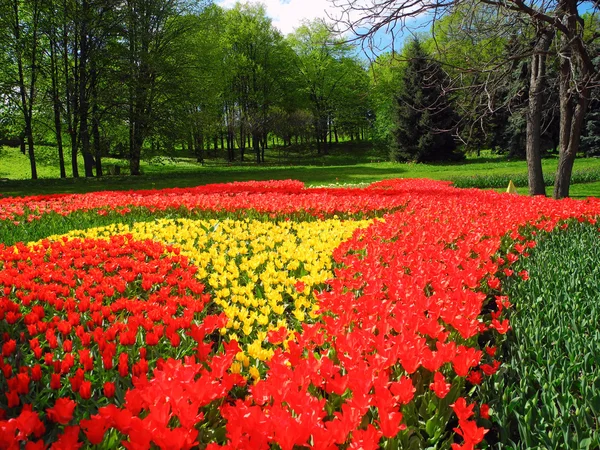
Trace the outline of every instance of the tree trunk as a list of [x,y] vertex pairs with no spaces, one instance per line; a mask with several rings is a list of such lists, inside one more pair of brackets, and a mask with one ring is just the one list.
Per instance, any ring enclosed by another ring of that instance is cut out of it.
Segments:
[[140,159],[138,154],[138,157],[135,157],[135,153],[133,153],[134,158],[133,156],[132,158],[130,153],[130,158],[129,162],[130,170],[131,175],[140,175]]
[[255,130],[252,134],[252,145],[254,152],[255,150],[256,158],[256,162],[260,164],[261,162],[261,155],[259,137],[259,135]]
[[92,136],[95,160],[96,174],[97,178],[103,176],[102,161],[102,149],[99,126],[100,126],[100,113],[98,103],[98,92],[97,88],[98,80],[98,74],[95,59],[92,59],[90,67],[90,74],[92,99],[92,115],[91,119],[92,129]]
[[228,161],[233,162],[235,158],[234,149],[235,143],[235,139],[234,132],[230,129],[228,129],[227,134],[227,141]]
[[61,107],[58,89],[58,73],[56,57],[55,29],[53,28],[51,32],[52,36],[50,43],[51,80],[51,91],[53,105],[54,119],[55,133],[59,158],[60,178],[66,178],[66,173],[62,135]]
[[246,137],[245,137],[243,124],[240,124],[240,161],[244,162],[245,147]]
[[25,133],[23,130],[20,135],[20,150],[23,155],[26,155],[27,150],[26,148]]
[[130,171],[131,175],[140,175],[141,173],[140,169],[141,151],[143,144],[144,139],[139,129],[139,125],[135,123],[131,134],[132,140],[130,144]]
[[[137,118],[136,108],[134,104],[133,92],[130,92],[130,96],[129,115],[130,119],[129,129],[129,137],[130,141],[129,146],[129,158],[130,174],[135,176],[140,175],[140,165],[142,142],[140,142],[140,136],[139,125]],[[134,90],[133,86],[130,90]]]
[[[145,101],[143,97],[144,94],[141,88],[134,86],[132,89],[134,93],[130,93],[130,151],[129,158],[131,175],[141,175],[140,167],[141,153],[145,139],[143,111]],[[134,81],[135,85],[141,83],[139,79]]]
[[542,112],[544,100],[544,90],[546,86],[545,71],[546,73],[546,54],[551,44],[554,34],[554,30],[550,29],[538,33],[538,39],[535,45],[531,63],[531,70],[529,92],[529,101],[527,117],[526,158],[527,158],[529,193],[531,195],[546,195],[545,185],[542,170],[540,145],[541,139],[541,132]]
[[26,124],[25,133],[27,138],[27,142],[28,154],[30,160],[31,174],[31,179],[37,179],[37,169],[35,157],[34,146],[34,141],[31,126],[31,117]]
[[94,160],[90,150],[90,142],[88,122],[89,106],[89,100],[87,90],[88,80],[87,65],[89,56],[88,50],[87,22],[89,19],[89,6],[87,0],[83,0],[82,5],[82,20],[80,32],[79,82],[79,138],[84,159],[84,168],[86,177],[93,177]]
[[27,141],[27,149],[30,162],[31,174],[31,179],[37,179],[37,169],[35,157],[34,144],[32,129],[33,103],[37,72],[36,68],[37,44],[37,29],[39,17],[39,12],[36,1],[34,4],[32,23],[32,38],[31,61],[28,62],[31,69],[28,90],[25,84],[25,79],[23,47],[20,18],[19,1],[13,0],[12,4],[14,16],[13,30],[16,48],[16,53],[19,81],[19,89],[21,104],[21,108],[25,124],[24,132],[24,136]]
[[324,120],[322,128],[322,142],[323,146],[322,151],[323,149],[323,154],[329,154],[328,134],[328,130],[327,117],[325,117]]
[[[559,159],[555,181],[553,197],[557,199],[568,197],[572,172],[576,155],[579,149],[581,133],[589,100],[590,90],[587,86],[575,93],[570,93],[568,80],[563,81],[562,76],[562,67],[561,69],[560,104],[561,109],[560,130]],[[575,100],[572,99],[575,94]]]
[[103,176],[102,161],[102,148],[99,127],[98,107],[95,104],[92,111],[92,131],[93,145],[95,158],[96,176],[99,177]]
[[[77,100],[75,93],[78,80],[78,52],[77,39],[74,39],[73,45],[69,47],[68,31],[66,15],[67,7],[67,1],[63,0],[63,11],[64,17],[62,41],[63,62],[63,66],[65,81],[65,98],[67,126],[71,147],[71,161],[72,175],[75,179],[79,177],[78,162],[77,158],[78,150],[78,132],[75,117],[78,109]],[[75,66],[72,77],[70,73],[69,50],[72,46],[73,58]]]
[[576,155],[579,149],[581,133],[585,116],[589,102],[591,91],[590,87],[595,69],[586,49],[582,44],[582,29],[577,9],[577,3],[573,0],[560,0],[557,9],[561,14],[562,22],[569,34],[561,33],[560,66],[560,87],[559,91],[560,103],[560,132],[559,159],[555,181],[553,197],[557,199],[568,197],[571,177]]
[[194,152],[196,156],[197,162],[203,162],[204,137],[202,133],[198,132],[197,128],[195,131],[194,129],[194,140],[193,138],[194,146]]

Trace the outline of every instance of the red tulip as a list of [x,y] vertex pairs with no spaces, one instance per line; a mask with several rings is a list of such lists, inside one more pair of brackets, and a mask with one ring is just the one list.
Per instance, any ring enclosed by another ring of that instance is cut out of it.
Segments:
[[70,422],[73,417],[73,413],[76,406],[76,402],[70,399],[66,398],[59,398],[55,403],[54,407],[46,409],[48,414],[48,418],[52,421],[60,424],[65,425]]
[[443,398],[449,393],[451,388],[451,384],[446,382],[446,380],[442,373],[436,372],[434,375],[434,382],[430,384],[430,389],[433,390],[437,397]]
[[87,381],[82,381],[79,391],[79,395],[80,395],[82,399],[88,399],[91,397],[91,393],[92,387],[91,382],[86,380]]
[[104,391],[104,395],[108,398],[110,398],[114,397],[115,393],[115,384],[112,382],[105,382],[103,387]]
[[57,373],[53,373],[51,376],[50,387],[51,389],[56,390],[60,389],[61,385],[61,375]]

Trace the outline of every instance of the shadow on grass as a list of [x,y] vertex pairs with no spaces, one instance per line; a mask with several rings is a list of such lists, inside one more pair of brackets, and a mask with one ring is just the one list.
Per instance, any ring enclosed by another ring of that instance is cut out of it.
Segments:
[[23,196],[59,193],[81,193],[108,190],[137,190],[195,186],[216,183],[222,183],[236,181],[297,179],[308,185],[333,184],[369,183],[383,179],[401,177],[408,171],[401,166],[393,167],[378,167],[371,165],[354,165],[352,166],[327,166],[263,167],[259,166],[245,167],[201,167],[193,171],[160,173],[136,176],[109,176],[98,178],[19,180],[0,181],[0,194],[7,196]]

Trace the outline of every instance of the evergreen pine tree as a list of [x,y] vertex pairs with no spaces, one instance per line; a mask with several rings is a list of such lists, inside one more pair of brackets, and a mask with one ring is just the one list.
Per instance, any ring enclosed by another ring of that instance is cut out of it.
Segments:
[[[581,138],[581,150],[588,156],[600,156],[600,88],[597,87],[592,91],[592,95],[586,116],[583,134]],[[598,67],[600,67],[600,56],[594,58],[594,64]]]
[[457,116],[453,109],[451,99],[445,89],[449,84],[449,80],[437,62],[430,59],[416,38],[408,44],[406,55],[408,61],[401,78],[402,85],[396,99],[397,103],[396,118],[392,147],[390,153],[391,159],[396,161],[407,160],[418,162],[448,160],[458,159],[462,156],[455,152],[456,144],[452,133],[457,123]]
[[600,112],[596,111],[591,111],[587,113],[586,123],[586,128],[582,137],[582,141],[581,146],[587,157],[588,156],[600,156]]

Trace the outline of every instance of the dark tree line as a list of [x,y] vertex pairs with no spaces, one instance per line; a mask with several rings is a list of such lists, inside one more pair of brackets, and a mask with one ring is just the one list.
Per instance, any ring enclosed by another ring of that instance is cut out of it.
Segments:
[[402,73],[400,82],[401,88],[397,94],[396,99],[391,157],[394,161],[409,160],[417,162],[456,160],[462,156],[455,152],[456,146],[455,133],[459,120],[453,106],[453,100],[449,92],[451,81],[438,62],[431,59],[417,38],[407,43],[404,58],[408,61]]

